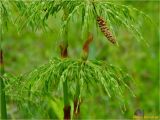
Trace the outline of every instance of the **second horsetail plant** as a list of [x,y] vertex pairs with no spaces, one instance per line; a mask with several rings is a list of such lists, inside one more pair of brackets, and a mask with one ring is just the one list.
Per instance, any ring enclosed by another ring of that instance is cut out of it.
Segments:
[[[129,84],[124,80],[129,80],[131,79],[127,73],[123,72],[123,70],[113,65],[109,64],[105,61],[93,60],[88,59],[90,43],[93,41],[93,35],[88,33],[94,29],[96,24],[98,23],[99,27],[101,31],[111,43],[116,44],[119,39],[115,39],[115,26],[123,25],[139,40],[144,39],[138,29],[134,26],[135,22],[134,15],[130,13],[138,13],[146,17],[144,13],[139,11],[136,9],[128,6],[116,4],[105,0],[100,2],[92,0],[80,0],[82,1],[74,0],[52,0],[48,1],[40,0],[38,1],[12,1],[11,3],[18,7],[19,13],[19,18],[18,16],[15,22],[19,24],[19,29],[21,30],[27,27],[31,26],[33,30],[37,30],[39,28],[49,28],[47,21],[49,17],[58,14],[62,19],[62,25],[60,29],[60,36],[63,40],[59,47],[60,49],[61,58],[54,57],[47,63],[39,67],[34,70],[16,78],[12,81],[5,82],[5,90],[6,94],[16,100],[20,103],[25,103],[29,106],[33,106],[37,107],[42,110],[43,110],[43,114],[49,118],[54,120],[53,114],[56,114],[58,119],[71,119],[78,116],[80,112],[80,105],[87,95],[91,93],[96,89],[103,91],[108,97],[115,97],[120,104],[124,104],[124,92],[126,88],[132,92]],[[70,44],[68,35],[70,30],[69,27],[75,25],[74,16],[81,17],[81,31],[83,38],[87,38],[83,46],[81,58],[77,59],[70,58],[68,54],[68,47]],[[56,112],[51,110],[51,105],[54,101],[55,105],[57,100],[63,100],[62,108],[57,108],[64,114],[60,116]],[[44,109],[48,109],[45,112]],[[44,101],[49,101],[47,103]]]
[[[17,101],[25,103],[25,101],[30,101],[33,105],[39,107],[43,107],[40,109],[48,109],[47,106],[40,106],[44,100],[50,99],[54,100],[58,99],[64,99],[64,105],[68,104],[69,105],[64,107],[64,118],[67,119],[73,118],[73,113],[76,115],[80,110],[80,103],[82,99],[89,94],[93,93],[93,89],[99,88],[110,97],[116,97],[120,104],[124,104],[124,88],[126,88],[132,92],[128,85],[124,81],[124,79],[131,79],[128,75],[119,68],[109,64],[103,61],[92,60],[88,60],[82,56],[82,59],[75,59],[63,57],[64,58],[53,58],[49,63],[45,64],[38,68],[37,68],[31,72],[24,75],[15,80],[14,84],[9,84],[6,86],[7,92],[6,94],[13,97]],[[89,52],[89,44],[93,39],[93,37],[90,33],[89,36],[85,43],[83,47],[83,52]],[[66,51],[61,45],[61,56],[65,55],[66,55]],[[14,90],[16,88],[16,92],[10,92]],[[65,82],[65,87],[68,89],[64,89],[64,84]],[[73,103],[74,107],[72,109],[71,107]]]
[[[122,104],[124,104],[124,100],[123,96],[125,87],[130,90],[128,86],[123,80],[127,78],[129,79],[129,75],[128,77],[125,72],[124,72],[120,69],[103,61],[91,60],[83,61],[85,60],[79,59],[78,60],[68,58],[64,59],[54,58],[48,63],[40,67],[18,79],[16,81],[12,86],[7,85],[7,95],[12,96],[20,102],[31,101],[33,105],[38,107],[42,107],[42,109],[47,109],[47,106],[39,106],[45,100],[45,96],[53,99],[54,101],[54,98],[64,99],[63,97],[63,93],[66,93],[69,102],[71,105],[74,101],[76,96],[77,100],[77,104],[79,105],[82,98],[84,99],[86,95],[91,94],[94,88],[101,87],[101,88],[108,96],[109,97],[116,97],[117,100]],[[63,86],[66,81],[67,83],[67,91],[63,92]],[[65,113],[65,110],[72,109],[73,112],[73,108],[68,107],[64,109]],[[78,111],[78,105],[75,107]],[[16,90],[13,89],[18,88],[20,89]],[[16,91],[15,92],[11,92],[11,91]],[[76,113],[78,112],[75,109]],[[29,92],[29,97],[28,95]],[[68,117],[70,116],[69,114]]]

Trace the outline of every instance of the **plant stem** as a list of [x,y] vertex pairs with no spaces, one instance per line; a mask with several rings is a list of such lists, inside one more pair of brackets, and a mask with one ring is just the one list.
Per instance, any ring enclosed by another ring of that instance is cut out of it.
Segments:
[[[70,113],[71,107],[69,103],[68,90],[68,86],[67,81],[66,79],[63,83],[63,87],[64,101],[64,110],[63,108],[64,112],[64,119],[70,119],[71,118]],[[60,45],[61,51],[61,57],[64,58],[68,57],[68,54],[67,49],[68,45],[66,43],[65,45],[66,42],[62,44]]]
[[4,89],[5,87],[4,82],[2,78],[2,77],[4,74],[4,69],[3,56],[3,52],[1,48],[0,49],[0,92],[1,90],[0,95],[0,103],[1,117],[0,119],[7,119],[7,115],[6,104],[5,93]]
[[[71,117],[70,113],[71,109],[71,107],[69,103],[68,90],[68,86],[67,81],[66,79],[63,83],[63,87],[64,101],[64,110],[63,108],[64,114],[64,119],[67,120],[65,119],[70,119]],[[68,44],[68,26],[66,25],[64,33],[64,37],[63,44],[62,43],[60,47],[61,49],[61,57],[64,58],[68,57],[68,50],[67,52]],[[68,15],[68,11],[67,7],[65,7],[63,8],[64,12],[64,21],[67,19]]]
[[[63,83],[63,87],[64,101],[64,110],[63,108],[64,112],[64,119],[70,119],[71,117],[70,118],[70,113],[71,107],[69,103],[68,90],[68,86],[67,81],[66,79]],[[64,43],[60,45],[61,51],[61,56],[62,58],[66,58],[68,56],[67,49],[67,45]]]
[[67,80],[65,80],[63,84],[63,88],[64,98],[64,110],[63,108],[64,112],[64,119],[70,119],[71,118],[70,113],[71,107],[69,103],[68,90]]

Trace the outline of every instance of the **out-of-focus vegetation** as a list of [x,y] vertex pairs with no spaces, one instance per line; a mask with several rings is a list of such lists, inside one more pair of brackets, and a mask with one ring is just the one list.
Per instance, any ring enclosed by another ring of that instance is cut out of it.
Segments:
[[[91,95],[84,99],[81,105],[81,109],[80,118],[85,118],[89,119],[102,118],[106,119],[113,118],[132,118],[136,109],[142,109],[145,116],[160,116],[159,103],[160,103],[159,96],[159,39],[160,35],[159,24],[160,6],[158,1],[118,1],[117,5],[118,4],[123,4],[127,5],[132,6],[142,11],[147,14],[151,18],[152,22],[143,19],[142,15],[136,16],[137,26],[141,27],[141,31],[145,41],[137,41],[132,34],[126,31],[125,27],[121,27],[116,30],[117,35],[117,39],[119,46],[114,46],[105,40],[107,39],[101,35],[97,35],[97,31],[92,29],[93,32],[94,40],[90,48],[89,60],[90,59],[104,60],[111,64],[113,64],[122,68],[126,71],[134,78],[132,82],[134,87],[133,91],[137,97],[133,97],[129,92],[125,92],[126,111],[122,112],[119,106],[117,99],[110,99],[102,94],[98,91],[94,91],[94,95]],[[18,33],[16,28],[14,24],[8,24],[8,30],[4,33],[3,38],[4,57],[5,65],[5,69],[8,73],[12,73],[16,76],[30,71],[42,64],[47,62],[50,58],[60,56],[59,44],[62,39],[58,36],[60,31],[60,20],[56,17],[49,17],[48,24],[52,30],[46,31],[39,30],[34,32],[29,29],[25,29]],[[79,58],[81,54],[81,50],[84,42],[81,38],[80,30],[80,23],[76,22],[78,23],[69,26],[69,56],[73,58]],[[27,110],[18,108],[18,106],[7,96],[7,106],[9,118],[19,118],[29,116]],[[32,114],[35,114],[35,118],[42,117],[43,110],[39,112],[33,109]],[[145,46],[147,42],[150,46]]]

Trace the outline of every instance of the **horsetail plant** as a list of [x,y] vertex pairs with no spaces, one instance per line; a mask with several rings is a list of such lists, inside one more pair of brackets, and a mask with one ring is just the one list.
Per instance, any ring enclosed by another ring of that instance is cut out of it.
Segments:
[[0,107],[1,114],[1,118],[4,119],[8,118],[7,117],[6,104],[6,100],[4,88],[5,88],[3,77],[4,73],[4,69],[3,56],[3,52],[1,48],[0,49],[0,105],[1,109]]
[[[63,37],[63,41],[60,45],[61,54],[61,58],[55,58],[51,59],[48,63],[41,66],[32,71],[21,76],[12,81],[7,82],[5,88],[5,93],[17,101],[29,104],[39,105],[45,101],[56,101],[57,98],[63,100],[63,119],[69,119],[73,118],[73,114],[77,115],[76,114],[80,112],[80,104],[82,100],[88,93],[92,93],[94,89],[99,88],[103,90],[109,97],[113,96],[117,98],[120,103],[124,103],[124,88],[128,89],[132,92],[130,88],[125,79],[131,79],[128,75],[119,68],[109,64],[104,61],[92,60],[88,60],[89,48],[90,43],[93,41],[93,35],[89,34],[90,29],[98,23],[101,30],[110,42],[114,44],[118,41],[117,40],[114,32],[115,30],[114,26],[124,25],[138,40],[142,40],[143,38],[140,32],[134,25],[136,22],[132,13],[138,13],[146,17],[144,13],[137,10],[131,7],[123,5],[118,5],[114,3],[105,0],[100,2],[92,0],[84,0],[78,1],[74,0],[70,1],[66,0],[52,0],[48,1],[41,0],[37,1],[31,1],[27,2],[19,1],[13,1],[14,5],[18,6],[17,8],[21,11],[20,16],[16,18],[16,23],[20,24],[19,31],[26,27],[31,26],[33,30],[37,30],[39,28],[43,28],[50,27],[47,25],[47,21],[50,16],[57,14],[62,15],[61,12],[63,12],[62,20],[62,24],[60,32]],[[70,23],[74,23],[71,19],[81,14],[81,29],[82,39],[87,34],[88,38],[84,44],[81,58],[77,59],[69,58],[68,53],[68,48],[69,44],[68,39],[69,30]],[[40,107],[49,109],[45,105]],[[92,21],[93,20],[92,24],[88,21]]]
[[[54,58],[48,63],[38,68],[31,72],[26,74],[15,81],[10,87],[9,83],[6,88],[7,88],[7,95],[12,96],[19,101],[19,100],[30,101],[34,104],[37,105],[41,104],[45,98],[43,97],[45,96],[47,97],[64,99],[64,119],[69,119],[74,116],[70,116],[71,108],[70,104],[74,102],[74,111],[76,115],[79,109],[80,101],[88,94],[84,91],[88,91],[90,94],[94,88],[100,87],[109,97],[114,96],[118,99],[120,103],[123,103],[123,99],[124,86],[131,91],[127,84],[123,81],[124,77],[130,79],[128,75],[120,69],[112,65],[110,65],[103,61],[91,60],[87,60],[87,56],[89,47],[89,41],[91,42],[93,40],[93,36],[90,34],[83,47],[82,59],[78,59],[66,58],[66,50],[62,49],[63,47],[61,45],[61,54],[62,58]],[[16,88],[16,92],[11,92]],[[85,60],[84,58],[85,55]],[[29,92],[29,97],[28,95]]]
[[[36,104],[43,102],[44,98],[46,95],[54,98],[55,97],[66,99],[63,96],[63,92],[66,94],[66,92],[67,92],[67,96],[68,100],[66,101],[75,101],[74,97],[77,96],[78,100],[78,104],[81,99],[86,95],[85,91],[89,91],[86,93],[92,93],[92,89],[96,88],[97,87],[102,86],[102,87],[109,97],[114,96],[116,96],[119,101],[119,102],[123,103],[123,96],[124,88],[122,87],[127,87],[130,91],[130,89],[127,84],[123,81],[124,78],[128,77],[122,70],[112,65],[108,65],[105,61],[89,60],[85,61],[81,59],[75,60],[76,59],[67,58],[63,59],[59,58],[53,58],[49,63],[44,65],[25,75],[20,79],[16,80],[16,82],[18,82],[11,86],[7,87],[7,95],[13,96],[17,96],[16,97],[15,99],[19,99],[23,98],[25,100],[29,100]],[[67,91],[62,92],[64,84],[67,80]],[[15,88],[20,88],[14,93],[10,91],[14,91]],[[69,109],[65,108],[64,111]],[[30,93],[30,96],[28,96],[28,93]],[[68,117],[71,115],[67,116]]]
[[6,104],[6,98],[4,89],[5,87],[3,76],[5,72],[4,67],[4,57],[2,45],[3,41],[2,39],[4,38],[2,37],[5,30],[4,28],[7,28],[7,24],[9,20],[9,15],[7,7],[9,6],[5,6],[5,5],[1,0],[0,2],[0,119],[7,119],[7,115]]
[[3,37],[5,33],[8,29],[8,23],[12,23],[13,25],[14,21],[14,17],[12,16],[14,9],[12,8],[17,8],[21,7],[15,4],[17,3],[21,3],[19,5],[25,4],[22,2],[24,1],[19,2],[19,1],[16,2],[5,0],[1,1],[0,2],[0,119],[7,119],[7,115],[6,102],[6,97],[4,87],[5,89],[5,82],[6,82],[4,78],[5,78],[4,75],[6,72],[4,68],[5,67],[4,62],[4,47],[3,45],[4,37]]
[[[55,0],[45,1],[41,0],[39,1],[34,1],[26,2],[26,4],[22,5],[26,7],[22,10],[21,15],[21,16],[17,18],[17,23],[21,24],[20,25],[20,30],[24,28],[26,26],[31,26],[33,30],[38,30],[36,29],[41,28],[45,29],[50,27],[46,23],[49,17],[59,13],[59,15],[64,8],[64,6],[65,6],[67,10],[67,14],[68,14],[63,21],[61,29],[61,31],[65,30],[65,27],[69,26],[71,22],[72,24],[76,22],[73,20],[76,15],[78,18],[80,13],[81,15],[81,29],[82,37],[84,40],[84,36],[89,32],[87,28],[92,27],[98,22],[99,26],[100,27],[102,32],[107,36],[107,39],[111,40],[112,43],[115,43],[115,38],[116,40],[117,35],[115,35],[115,27],[121,26],[121,25],[127,28],[135,37],[138,41],[139,41],[143,40],[143,36],[142,36],[140,31],[139,30],[136,26],[136,21],[135,16],[141,15],[145,18],[150,20],[150,19],[146,14],[139,10],[130,6],[123,5],[114,3],[115,2],[109,2],[106,0],[101,1],[95,0],[83,0],[79,1],[75,0],[67,1],[69,0]],[[91,20],[93,24],[89,24]]]

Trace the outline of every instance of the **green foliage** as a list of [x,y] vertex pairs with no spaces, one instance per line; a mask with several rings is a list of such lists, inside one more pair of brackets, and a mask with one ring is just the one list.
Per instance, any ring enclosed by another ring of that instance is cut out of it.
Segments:
[[[6,94],[12,97],[13,95],[13,99],[22,100],[28,100],[34,103],[43,101],[45,96],[58,97],[62,98],[62,96],[63,84],[66,80],[68,84],[68,92],[70,97],[69,98],[73,101],[74,97],[78,95],[78,99],[81,99],[86,93],[91,93],[94,88],[100,87],[100,89],[103,89],[105,93],[107,93],[108,97],[115,96],[120,103],[123,103],[124,97],[123,99],[123,95],[124,87],[125,87],[130,90],[130,89],[126,83],[127,83],[130,78],[129,76],[120,69],[112,65],[108,65],[106,62],[93,60],[91,62],[90,60],[86,61],[70,59],[59,59],[55,58],[52,60],[47,64],[46,64],[23,76],[18,79],[14,80],[14,83],[12,79],[6,86]],[[78,90],[79,92],[76,91]]]
[[0,3],[0,26],[1,34],[4,34],[6,29],[7,31],[8,29],[8,25],[10,22],[13,26],[15,23],[15,19],[16,21],[17,16],[13,16],[13,14],[16,15],[18,14],[15,12],[19,11],[17,12],[25,10],[26,6],[24,2],[20,0],[18,1],[3,0],[3,1],[1,0]]
[[[4,28],[3,30],[4,27],[7,28],[7,22],[8,22],[10,18],[8,17],[10,17],[10,13],[9,12],[10,8],[7,4],[6,6],[6,2],[4,2],[0,1],[0,27],[1,33],[4,33]],[[7,1],[7,3],[8,3],[8,2]]]
[[16,22],[19,24],[20,28],[19,28],[20,30],[24,28],[24,26],[28,26],[27,27],[29,26],[34,27],[35,31],[36,30],[40,27],[47,26],[47,25],[44,21],[46,18],[46,13],[45,15],[46,7],[50,8],[54,2],[50,1],[43,2],[41,1],[33,1],[32,3],[32,1],[28,3],[29,2],[25,3],[21,1],[22,2],[16,2],[16,4],[18,7],[20,12],[20,16],[17,18]]
[[[33,1],[27,2],[23,4],[23,9],[20,16],[17,21],[20,25],[20,30],[21,30],[26,26],[31,26],[33,30],[38,30],[36,29],[41,28],[45,29],[48,28],[46,21],[48,20],[49,16],[53,16],[53,15],[57,14],[60,19],[60,15],[62,19],[61,34],[63,30],[64,31],[65,27],[69,25],[73,26],[74,25],[79,21],[81,21],[82,37],[86,35],[89,31],[89,28],[93,28],[97,23],[96,24],[96,19],[99,15],[105,18],[114,35],[117,28],[118,27],[122,25],[126,27],[135,37],[138,41],[143,40],[143,38],[140,31],[138,27],[136,27],[137,19],[136,21],[136,16],[141,15],[145,18],[149,18],[146,14],[139,10],[130,6],[123,5],[112,2],[105,1],[83,0],[79,1],[75,0],[67,1],[69,0],[54,0],[46,1],[40,0],[42,1]],[[65,20],[64,21],[62,14],[61,14],[63,10],[67,11],[68,17],[67,15]],[[74,20],[78,18],[79,20]]]
[[[96,36],[95,30],[100,28],[95,28],[97,15],[105,18],[113,33],[116,34],[118,40],[122,41],[120,47],[111,47],[107,45],[103,46],[104,42],[100,41],[101,38],[97,37],[94,45],[96,45],[91,47],[92,53],[91,57],[106,60],[108,61],[106,62],[94,60],[93,61],[89,60],[85,62],[81,60],[65,59],[64,60],[55,58],[48,63],[31,72],[25,74],[17,78],[5,73],[3,77],[5,82],[7,95],[9,96],[8,107],[12,106],[12,101],[10,104],[10,97],[15,100],[23,106],[22,112],[23,112],[27,115],[19,118],[26,118],[31,114],[33,118],[38,117],[47,119],[48,111],[44,111],[47,106],[47,110],[54,109],[56,114],[53,116],[56,116],[59,110],[59,105],[62,113],[63,106],[58,104],[57,99],[59,100],[63,99],[63,81],[69,81],[68,88],[69,96],[72,101],[76,95],[81,100],[84,96],[86,98],[82,106],[82,118],[88,117],[93,119],[98,118],[109,118],[117,116],[116,118],[127,118],[132,116],[135,109],[139,107],[144,108],[146,115],[156,113],[158,113],[158,97],[158,87],[155,87],[152,83],[158,84],[158,60],[156,54],[158,50],[158,40],[159,34],[157,30],[153,30],[153,26],[144,24],[143,18],[149,18],[144,13],[139,11],[139,10],[126,5],[121,5],[126,3],[122,1],[118,3],[105,1],[73,1],[62,0],[38,1],[1,1],[1,8],[4,17],[0,17],[0,21],[7,21],[2,24],[7,28],[4,23],[15,22],[19,26],[19,30],[24,30],[25,32],[20,39],[14,34],[16,27],[9,26],[12,30],[5,33],[4,39],[6,43],[5,60],[7,70],[17,74],[33,69],[37,64],[44,63],[51,55],[57,56],[57,51],[52,50],[57,46],[56,36],[60,29],[54,26],[56,33],[47,33],[47,37],[42,33],[34,35],[27,32],[29,26],[34,30],[41,28],[45,29],[59,22],[62,23],[60,28],[62,32],[68,26],[68,30],[71,36],[69,40],[70,44],[77,42],[81,44],[76,44],[76,48],[71,48],[74,46],[69,46],[69,50],[73,57],[77,57],[77,51],[82,43],[77,36],[78,32],[82,32],[82,37],[89,31],[94,31],[95,38]],[[120,69],[114,66],[107,64],[112,62],[121,66],[126,66],[130,74],[132,74],[135,79],[136,84],[138,85],[135,91],[137,97],[133,99],[133,97],[127,99],[127,92],[123,89],[129,86],[128,75]],[[145,39],[151,40],[151,48],[146,48],[139,46],[123,27],[124,25],[138,40],[142,40],[142,36],[139,30],[139,22],[142,26]],[[127,101],[128,109],[123,116],[117,109],[117,102],[124,103],[122,102]],[[153,5],[148,4],[148,8],[143,11],[150,12],[150,16],[155,15],[155,21],[157,21],[156,8],[150,7]],[[64,20],[63,10],[67,7],[69,16]],[[89,98],[87,93],[93,93],[95,97]],[[101,90],[109,96],[99,95]],[[152,89],[153,93],[148,93],[146,89]],[[10,118],[18,118],[15,114],[11,112],[13,116]],[[48,18],[53,15],[57,15],[56,18]],[[97,52],[104,52],[98,56],[97,57]],[[2,2],[6,9],[2,8]],[[33,113],[37,113],[40,112],[40,113],[33,116]],[[26,113],[25,108],[30,112]],[[144,8],[141,5],[139,9]],[[76,34],[73,33],[74,29]],[[18,10],[15,12],[12,10]],[[111,96],[109,100],[107,98]],[[118,99],[113,99],[115,97]],[[19,112],[18,115],[22,113]]]

